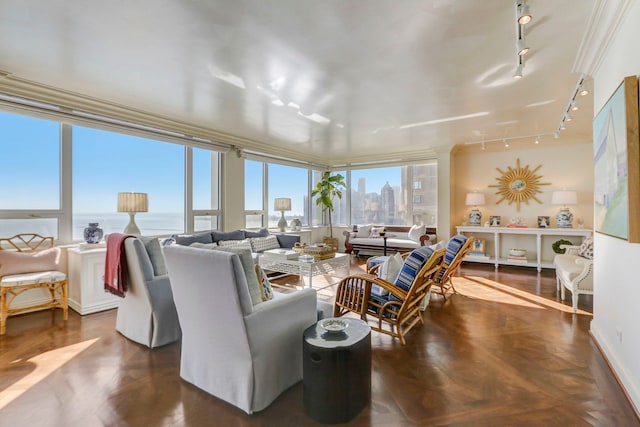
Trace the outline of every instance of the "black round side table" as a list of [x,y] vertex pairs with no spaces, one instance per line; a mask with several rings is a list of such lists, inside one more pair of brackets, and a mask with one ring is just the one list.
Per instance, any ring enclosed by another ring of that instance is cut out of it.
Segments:
[[316,421],[324,423],[339,423],[348,421],[357,415],[371,401],[371,339],[370,328],[363,320],[340,318],[349,324],[343,332],[327,332],[317,323],[307,328],[303,335],[303,399],[307,414]]

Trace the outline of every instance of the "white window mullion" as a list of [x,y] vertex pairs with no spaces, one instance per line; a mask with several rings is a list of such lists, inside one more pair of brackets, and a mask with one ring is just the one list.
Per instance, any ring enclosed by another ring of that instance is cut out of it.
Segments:
[[66,123],[61,123],[60,130],[60,204],[61,215],[58,220],[58,230],[60,242],[67,243],[72,242],[72,229],[73,225],[72,220],[73,197],[72,192],[72,126]]

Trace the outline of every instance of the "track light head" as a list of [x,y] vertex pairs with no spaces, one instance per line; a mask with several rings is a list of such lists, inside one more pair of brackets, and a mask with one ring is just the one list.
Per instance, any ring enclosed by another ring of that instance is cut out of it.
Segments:
[[572,100],[570,104],[570,108],[572,111],[576,111],[579,110],[579,106],[576,100],[574,100],[576,99]]
[[515,79],[519,79],[523,77],[523,72],[524,64],[521,62],[520,61],[516,68],[515,72],[513,76]]
[[509,148],[510,146],[510,144],[509,144],[507,139],[504,139],[504,146],[505,148]]
[[516,43],[516,49],[517,53],[519,56],[523,56],[527,54],[530,49],[529,48],[525,42],[523,38],[519,38]]
[[553,135],[555,139],[559,139],[560,135],[559,131],[554,132],[554,135]]
[[582,96],[585,96],[589,94],[589,90],[585,87],[583,83],[581,83],[578,88],[578,94]]
[[530,13],[529,6],[523,3],[519,3],[518,8],[518,13],[517,20],[518,24],[523,25],[530,23],[532,19],[532,15]]
[[564,120],[565,121],[567,122],[572,121],[572,117],[569,111],[568,111],[565,113]]
[[540,142],[540,136],[537,136],[534,142],[534,144],[539,144]]
[[486,146],[485,141],[482,141],[481,149],[484,151],[485,149],[486,151]]
[[560,125],[559,129],[561,130],[565,130],[566,129],[566,125],[564,120],[563,120]]

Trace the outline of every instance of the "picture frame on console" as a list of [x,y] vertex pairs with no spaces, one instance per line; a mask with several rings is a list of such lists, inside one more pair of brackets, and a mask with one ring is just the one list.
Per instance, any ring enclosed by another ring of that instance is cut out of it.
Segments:
[[481,238],[474,238],[474,240],[472,244],[471,252],[476,253],[484,253],[485,251],[485,239]]
[[640,146],[638,108],[638,77],[630,76],[624,79],[595,117],[593,123],[594,157],[594,227],[596,232],[636,243],[640,242],[640,217],[636,214],[640,208]]
[[550,217],[548,216],[538,216],[537,219],[537,224],[538,228],[546,228],[550,227]]
[[489,222],[490,226],[497,227],[501,225],[501,216],[492,215],[491,217],[490,215],[490,220]]

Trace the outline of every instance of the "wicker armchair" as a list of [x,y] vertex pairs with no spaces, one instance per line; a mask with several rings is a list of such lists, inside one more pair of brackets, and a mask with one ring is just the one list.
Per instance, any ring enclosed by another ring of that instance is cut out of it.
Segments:
[[[367,321],[367,315],[377,320],[376,324],[371,326],[373,330],[398,338],[405,345],[405,335],[416,325],[423,322],[420,306],[433,282],[433,277],[440,269],[445,253],[444,249],[434,251],[428,247],[421,247],[411,252],[406,259],[395,283],[391,283],[372,275],[360,275],[350,276],[344,279],[339,283],[334,304],[334,316],[339,317],[349,312],[357,313],[363,320]],[[376,285],[383,291],[379,294],[372,291],[372,285]]]
[[442,270],[435,276],[432,288],[432,292],[439,294],[446,300],[446,292],[451,291],[456,292],[452,281],[452,277],[472,247],[474,239],[472,236],[468,238],[463,235],[456,235],[451,238],[447,244],[445,257]]
[[[63,315],[63,320],[68,320],[68,284],[66,274],[59,270],[60,249],[54,247],[53,237],[44,237],[37,234],[20,234],[7,238],[0,238],[0,302],[0,335],[5,335],[7,318],[21,313],[38,310],[61,308]],[[38,301],[25,306],[11,308],[12,302],[23,293],[33,289],[42,289],[48,291],[48,296],[44,302]]]

